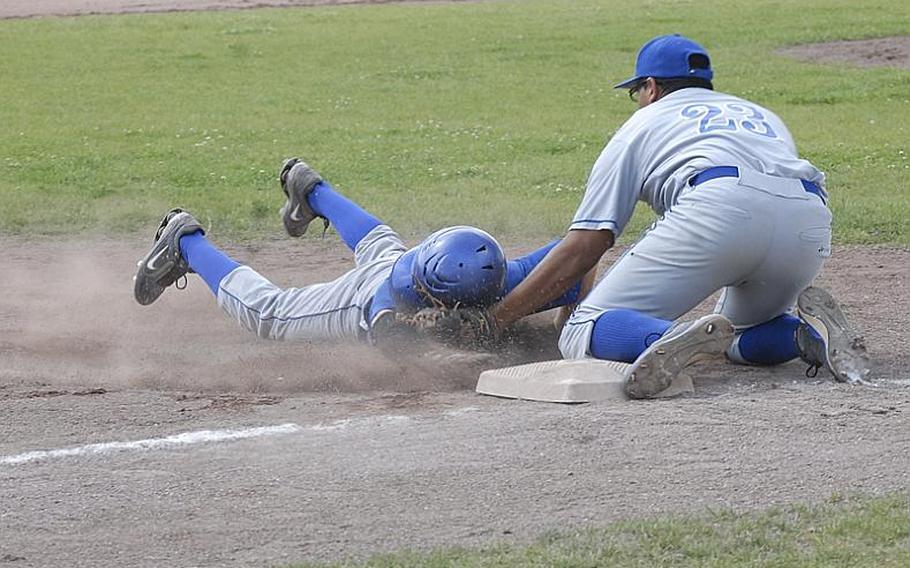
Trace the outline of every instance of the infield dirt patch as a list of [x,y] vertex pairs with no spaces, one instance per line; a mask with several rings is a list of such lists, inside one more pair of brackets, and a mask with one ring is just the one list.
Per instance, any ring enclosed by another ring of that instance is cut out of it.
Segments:
[[[622,402],[569,406],[495,399],[470,392],[479,368],[425,361],[391,361],[365,347],[269,342],[241,330],[217,308],[210,292],[196,276],[185,291],[169,290],[153,306],[141,307],[133,301],[131,276],[149,241],[136,236],[125,242],[86,239],[80,242],[0,240],[4,269],[0,294],[0,457],[107,442],[152,439],[192,431],[297,424],[298,434],[185,448],[67,457],[0,466],[0,557],[17,558],[15,566],[219,566],[282,565],[306,559],[338,559],[404,548],[528,541],[544,533],[658,514],[821,501],[835,494],[874,494],[906,489],[910,467],[910,377],[907,370],[910,292],[910,250],[882,247],[838,247],[820,278],[867,337],[878,387],[849,387],[822,375],[808,380],[799,362],[772,368],[737,367],[719,361],[698,369],[695,395],[655,402]],[[267,241],[228,250],[283,286],[330,279],[351,265],[350,254],[335,238]],[[528,329],[534,344],[552,351],[525,352],[526,357],[555,357],[555,334],[542,316]]]
[[779,54],[814,63],[844,64],[869,67],[889,67],[910,68],[910,36],[898,36],[894,37],[797,45],[779,50]]
[[[402,0],[6,0],[0,4],[0,18],[15,18],[49,16],[68,16],[94,14],[140,13],[155,12],[246,9],[268,7],[310,6],[352,4],[376,4],[398,2]],[[438,0],[406,0],[410,2],[440,1]]]

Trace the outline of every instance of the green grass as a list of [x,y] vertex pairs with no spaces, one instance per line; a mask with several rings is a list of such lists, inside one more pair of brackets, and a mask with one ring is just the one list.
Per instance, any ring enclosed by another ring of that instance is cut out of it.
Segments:
[[528,545],[497,545],[476,549],[446,549],[423,553],[408,552],[374,557],[360,562],[325,564],[299,564],[296,568],[311,568],[331,566],[358,566],[374,568],[407,567],[441,568],[446,567],[559,567],[563,568],[628,567],[652,568],[663,567],[756,567],[773,568],[868,567],[885,568],[910,566],[910,499],[904,495],[846,502],[834,495],[830,503],[813,507],[778,508],[758,513],[736,514],[728,511],[688,518],[681,517],[618,523],[605,528],[547,535]]
[[[339,188],[406,233],[414,235],[451,223],[471,223],[517,239],[562,234],[577,206],[588,172],[608,136],[633,112],[633,103],[610,85],[630,74],[638,45],[653,35],[677,30],[701,40],[713,53],[718,89],[746,96],[777,111],[789,124],[804,155],[829,172],[838,242],[910,243],[909,147],[910,71],[850,68],[794,62],[773,54],[778,47],[802,42],[909,34],[910,3],[889,0],[851,1],[675,1],[512,0],[477,3],[384,5],[40,19],[0,21],[0,234],[149,229],[164,210],[176,204],[191,209],[218,234],[244,238],[278,233],[281,197],[274,177],[283,156],[302,154]],[[633,237],[650,217],[643,205],[626,235]]]

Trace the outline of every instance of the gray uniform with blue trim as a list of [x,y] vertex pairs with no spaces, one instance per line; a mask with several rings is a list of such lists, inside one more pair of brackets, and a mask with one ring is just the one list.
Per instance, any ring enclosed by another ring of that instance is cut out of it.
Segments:
[[367,309],[378,288],[390,275],[395,261],[407,250],[397,233],[385,225],[378,225],[358,243],[354,252],[355,268],[333,281],[296,288],[280,288],[248,266],[239,266],[221,281],[217,296],[218,305],[245,328],[264,338],[282,340],[363,340],[368,330]]
[[[763,323],[791,309],[799,292],[813,280],[830,251],[831,215],[824,202],[824,175],[808,161],[799,158],[792,137],[781,120],[770,111],[738,97],[701,88],[687,88],[673,92],[636,112],[613,136],[594,165],[571,229],[610,230],[618,238],[627,224],[638,201],[647,202],[660,217],[648,232],[608,271],[568,321],[560,337],[560,349],[566,358],[590,357],[590,339],[594,321],[608,309],[630,308],[661,319],[676,320],[720,288],[724,291],[716,309],[740,329]],[[735,167],[739,175],[717,178],[692,186],[689,181],[698,173],[719,166]]]

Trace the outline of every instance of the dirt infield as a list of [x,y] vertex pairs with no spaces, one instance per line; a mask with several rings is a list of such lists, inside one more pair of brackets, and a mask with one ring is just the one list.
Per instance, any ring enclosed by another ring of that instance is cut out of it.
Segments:
[[910,68],[910,36],[891,37],[850,41],[843,41],[798,45],[779,50],[780,54],[809,62],[838,63],[869,67],[891,67]]
[[[357,4],[374,4],[400,2],[403,0],[4,0],[0,5],[0,18],[20,18],[50,16],[67,16],[97,14],[135,13],[156,12],[246,9],[268,7],[315,6],[326,5]],[[408,2],[437,2],[441,0],[404,0]]]
[[[825,499],[833,493],[875,493],[906,489],[910,467],[910,374],[907,369],[910,292],[910,250],[878,247],[839,247],[819,280],[841,298],[846,310],[868,337],[878,388],[848,387],[824,378],[806,379],[799,363],[766,370],[715,363],[702,370],[695,396],[661,402],[563,406],[501,400],[474,395],[470,389],[479,367],[387,360],[366,348],[266,342],[242,332],[219,311],[206,287],[196,278],[184,292],[170,291],[151,307],[139,307],[130,296],[133,265],[148,243],[137,237],[125,243],[0,240],[6,267],[0,286],[0,486],[0,565],[31,566],[243,566],[361,555],[401,548],[525,541],[548,531],[649,515],[730,506],[740,509]],[[351,264],[347,251],[335,238],[267,241],[229,251],[284,285],[327,280]],[[531,345],[550,349],[524,351],[522,358],[552,357],[555,336],[541,317],[528,332]],[[236,436],[236,429],[265,427],[285,432],[259,438],[196,444],[194,436]]]

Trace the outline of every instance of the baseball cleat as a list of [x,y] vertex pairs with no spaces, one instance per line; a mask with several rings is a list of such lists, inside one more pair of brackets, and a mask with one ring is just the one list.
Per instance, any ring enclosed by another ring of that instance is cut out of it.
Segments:
[[733,325],[723,316],[716,313],[698,319],[693,322],[684,322],[672,327],[641,354],[627,371],[624,387],[625,393],[631,398],[637,399],[653,397],[668,388],[676,376],[686,367],[705,358],[723,355],[730,346],[734,337]]
[[[838,304],[826,289],[810,286],[800,293],[797,303],[797,313],[802,322],[797,332],[797,341],[802,359],[811,365],[807,373],[810,377],[821,367],[828,369],[837,381],[855,384],[863,383],[870,370],[864,339],[851,328]],[[816,332],[817,336],[810,333],[810,328]]]
[[[305,163],[297,158],[288,158],[282,165],[279,175],[279,181],[287,199],[286,203],[281,207],[280,212],[287,233],[293,237],[299,237],[305,234],[311,221],[318,216],[308,204],[307,197],[323,179],[319,174]],[[329,221],[324,218],[326,228]]]
[[140,305],[150,305],[163,293],[164,289],[177,282],[192,270],[183,258],[179,249],[179,240],[181,236],[204,230],[192,215],[179,209],[173,209],[164,216],[157,230],[153,247],[138,264],[138,270],[134,280],[134,295]]

